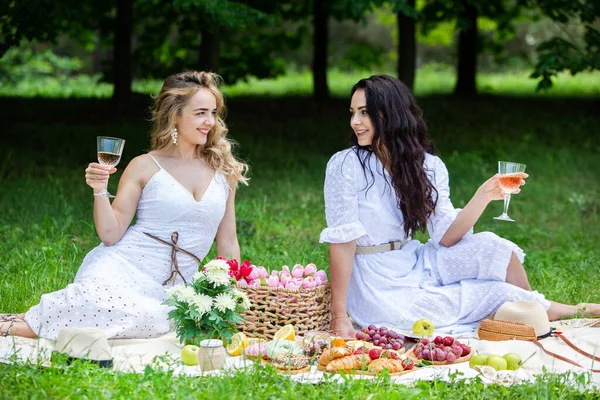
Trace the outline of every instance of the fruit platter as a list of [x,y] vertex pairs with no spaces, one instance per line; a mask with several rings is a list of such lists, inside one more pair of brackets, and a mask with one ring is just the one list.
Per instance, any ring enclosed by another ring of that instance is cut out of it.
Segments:
[[471,348],[465,344],[460,342],[451,336],[442,337],[437,335],[433,340],[426,338],[422,338],[406,355],[415,362],[419,363],[425,360],[435,365],[444,365],[460,363],[469,361],[472,355]]
[[356,333],[357,338],[351,338],[331,337],[328,332],[308,332],[302,336],[297,336],[293,326],[289,325],[279,330],[271,341],[256,339],[243,340],[227,349],[231,356],[243,355],[247,359],[259,362],[265,365],[271,365],[279,373],[291,375],[309,372],[312,365],[316,365],[318,370],[328,373],[340,373],[362,375],[376,375],[386,370],[392,375],[399,375],[410,372],[414,369],[414,362],[405,356],[404,337],[387,328],[370,326]]

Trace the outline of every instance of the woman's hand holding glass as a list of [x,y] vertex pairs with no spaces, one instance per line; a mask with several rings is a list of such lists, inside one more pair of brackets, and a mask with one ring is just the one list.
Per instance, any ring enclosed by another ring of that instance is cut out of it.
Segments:
[[522,164],[506,162],[499,162],[499,173],[493,176],[481,185],[478,191],[481,193],[487,202],[495,200],[504,200],[504,211],[502,215],[494,218],[495,219],[513,222],[515,221],[508,216],[507,212],[511,194],[517,194],[521,191],[520,187],[526,183],[525,180],[529,175],[524,172],[526,167]]
[[88,186],[92,187],[94,194],[102,195],[104,191],[109,178],[109,175],[117,171],[117,169],[108,165],[103,165],[95,162],[91,162],[88,166],[85,171],[85,175],[86,183]]
[[[124,148],[125,140],[120,138],[97,136],[97,148],[99,164],[107,167],[106,169],[109,174],[115,171],[111,171],[119,162]],[[109,175],[103,174],[99,175],[103,178],[106,177],[104,184],[103,190],[99,192],[94,191],[94,196],[106,196],[113,199],[115,196],[109,193],[107,188]],[[86,180],[87,178],[87,170],[86,172]]]
[[[503,200],[505,196],[505,192],[500,185],[500,174],[496,174],[490,178],[480,186],[479,190],[480,190],[487,201]],[[526,185],[525,179],[527,179],[529,175],[523,172],[518,175],[521,179],[519,186],[510,194],[517,194],[521,191],[520,186]]]

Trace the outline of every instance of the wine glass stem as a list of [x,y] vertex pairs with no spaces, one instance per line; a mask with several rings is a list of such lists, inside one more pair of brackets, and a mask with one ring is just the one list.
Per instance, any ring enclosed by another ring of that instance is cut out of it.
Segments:
[[106,193],[108,193],[107,187],[108,189],[108,179],[110,178],[107,178],[105,182],[104,189],[104,193],[108,194]]
[[507,211],[509,206],[510,200],[510,194],[505,194],[504,197],[504,215],[508,216]]

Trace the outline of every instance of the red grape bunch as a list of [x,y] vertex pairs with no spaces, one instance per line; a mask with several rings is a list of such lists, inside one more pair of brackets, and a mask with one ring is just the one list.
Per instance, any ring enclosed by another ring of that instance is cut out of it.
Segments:
[[373,343],[373,345],[382,347],[384,349],[400,350],[404,345],[405,339],[404,335],[398,333],[384,326],[378,327],[372,325],[366,326],[355,334],[356,339]]
[[468,346],[451,337],[447,336],[443,338],[441,336],[437,336],[431,343],[425,338],[418,343],[413,350],[413,352],[419,359],[423,359],[431,361],[446,361],[449,363],[454,363],[458,358],[466,356],[472,351]]

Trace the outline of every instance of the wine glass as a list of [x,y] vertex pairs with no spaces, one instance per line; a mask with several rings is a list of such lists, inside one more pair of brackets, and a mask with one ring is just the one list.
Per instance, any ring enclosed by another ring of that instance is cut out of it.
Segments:
[[[114,167],[119,163],[125,142],[125,140],[123,139],[111,137],[97,136],[97,144],[98,160],[100,164]],[[107,191],[108,179],[107,180],[103,191],[95,195],[104,196],[111,198],[116,197]]]
[[498,164],[499,180],[499,184],[504,194],[504,210],[503,214],[497,217],[494,217],[494,219],[505,221],[516,222],[508,216],[507,212],[510,201],[510,195],[516,191],[519,187],[522,179],[520,175],[525,172],[526,165],[518,163],[503,161],[499,161]]

